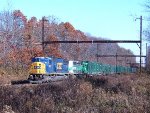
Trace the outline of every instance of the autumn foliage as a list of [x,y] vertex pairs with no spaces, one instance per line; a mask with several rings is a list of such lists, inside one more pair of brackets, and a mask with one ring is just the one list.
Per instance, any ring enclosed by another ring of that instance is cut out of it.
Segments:
[[[120,47],[116,44],[80,44],[76,43],[62,44],[55,43],[57,44],[50,44],[44,45],[44,50],[43,52],[42,43],[42,30],[43,24],[42,20],[39,20],[35,17],[31,17],[31,19],[27,19],[27,18],[20,10],[16,10],[12,12],[8,11],[0,12],[0,63],[4,66],[17,67],[22,68],[28,67],[31,58],[37,56],[48,56],[61,57],[70,60],[84,60],[97,61],[96,53],[97,54],[103,55],[112,54],[125,54],[132,55],[131,51]],[[76,30],[69,22],[63,23],[64,22],[59,22],[53,17],[47,17],[45,22],[44,20],[44,40],[47,41],[73,41],[84,40],[82,41],[91,40],[103,40],[103,38],[98,38],[87,35],[81,31],[80,30]],[[114,64],[116,63],[114,59],[115,58],[98,58],[98,61],[104,63]],[[119,58],[117,59],[121,61],[119,65],[127,65],[127,60],[134,63],[135,62],[135,58]]]

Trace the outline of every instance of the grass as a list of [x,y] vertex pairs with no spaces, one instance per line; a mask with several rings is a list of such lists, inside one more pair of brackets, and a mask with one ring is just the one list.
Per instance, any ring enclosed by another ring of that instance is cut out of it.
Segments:
[[24,85],[4,86],[0,86],[0,111],[4,112],[7,111],[18,113],[145,113],[150,113],[150,76],[145,74],[141,76],[133,74],[129,75],[124,75],[104,76],[89,78],[85,80],[73,79],[66,80],[58,84],[53,84],[31,85]]

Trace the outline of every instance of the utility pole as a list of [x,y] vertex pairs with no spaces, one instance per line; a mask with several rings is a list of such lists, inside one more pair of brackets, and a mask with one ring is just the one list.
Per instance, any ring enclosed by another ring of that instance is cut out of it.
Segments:
[[140,47],[140,75],[141,73],[141,61],[142,49],[142,16],[140,16],[140,42],[141,40]]
[[148,56],[147,46],[147,42],[146,45],[146,58],[145,63],[146,61],[146,67],[145,65],[146,69],[147,72],[148,69],[148,64],[147,66],[148,62],[148,59],[147,54]]
[[141,63],[142,65],[141,61],[142,49],[142,16],[139,17],[141,18],[137,18],[134,20],[139,19],[140,19],[140,75],[141,73]]
[[98,42],[97,45],[97,53],[96,58],[97,56],[97,63],[98,61]]
[[118,67],[117,69],[118,65],[117,67],[118,64],[117,63],[117,56],[118,56],[116,52],[116,74],[117,74]]
[[44,56],[45,56],[45,49],[44,36],[44,25],[45,17],[42,17],[42,48]]
[[42,18],[42,48],[44,56],[45,56],[45,49],[46,43],[44,43],[45,41],[44,36],[45,38],[44,29],[45,28],[44,23],[46,21],[49,21],[47,20],[46,20],[45,16],[43,17]]

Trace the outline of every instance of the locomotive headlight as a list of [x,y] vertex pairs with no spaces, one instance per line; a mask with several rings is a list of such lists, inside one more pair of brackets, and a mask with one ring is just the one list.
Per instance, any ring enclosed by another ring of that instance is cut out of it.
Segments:
[[33,77],[33,75],[29,75],[29,77]]
[[29,79],[33,79],[33,75],[29,75]]

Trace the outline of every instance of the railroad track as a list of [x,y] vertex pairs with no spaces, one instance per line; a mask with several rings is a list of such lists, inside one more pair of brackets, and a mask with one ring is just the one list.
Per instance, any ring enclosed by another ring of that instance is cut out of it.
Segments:
[[58,85],[62,84],[65,80],[57,80],[59,81],[54,81],[42,83],[28,83],[14,84],[9,83],[3,84],[1,84],[0,87],[7,87],[11,86],[16,87],[31,86],[45,85],[49,84],[50,85]]

